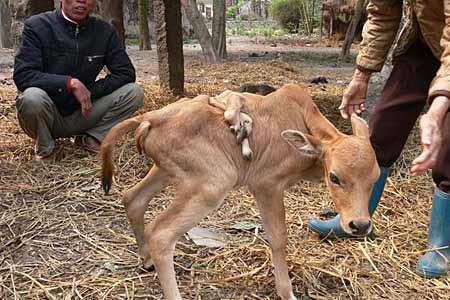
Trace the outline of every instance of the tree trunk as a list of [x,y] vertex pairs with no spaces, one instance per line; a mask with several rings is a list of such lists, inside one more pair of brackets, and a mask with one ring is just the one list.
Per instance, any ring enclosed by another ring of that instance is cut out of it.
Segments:
[[321,8],[320,22],[319,25],[319,43],[321,43],[323,34],[323,8]]
[[44,12],[54,10],[54,4],[53,0],[11,0],[9,1],[12,14],[12,20],[11,31],[13,42],[14,47],[16,48],[20,45],[22,32],[23,31],[24,21],[27,17]]
[[11,30],[12,21],[11,18],[11,12],[8,0],[0,0],[0,48],[12,48],[13,46]]
[[148,17],[149,21],[153,22],[154,20],[154,2],[153,0],[149,0],[148,5]]
[[203,17],[198,10],[197,5],[195,0],[181,0],[181,2],[188,18],[193,27],[195,33],[197,37],[202,48],[203,54],[208,62],[212,63],[216,63],[219,59],[215,49],[213,45],[211,36],[205,24]]
[[123,0],[99,0],[100,15],[104,18],[104,20],[112,24],[116,28],[120,41],[125,48],[125,30],[124,23],[123,4]]
[[269,12],[270,2],[267,1],[269,0],[265,0],[264,9],[264,18],[267,19],[269,18]]
[[213,45],[219,58],[222,59],[226,59],[227,55],[226,48],[226,25],[225,4],[225,0],[214,0],[213,5],[212,35]]
[[261,19],[262,17],[262,0],[258,0],[258,15]]
[[261,0],[251,0],[250,4],[251,10],[251,11],[253,14],[253,15],[261,17],[262,16],[261,11]]
[[154,0],[154,13],[156,24],[156,35],[157,49],[159,68],[160,85],[163,89],[167,88],[171,90],[174,95],[182,95],[184,92],[184,66],[183,47],[180,0]]
[[140,50],[151,50],[150,36],[149,32],[148,17],[148,0],[139,0],[138,5],[139,3],[139,46]]
[[44,12],[54,10],[54,0],[10,0],[9,3],[13,15],[16,20],[23,20],[28,17],[37,14]]
[[343,59],[347,58],[350,52],[350,49],[355,36],[357,26],[359,23],[361,19],[363,12],[365,8],[365,0],[358,0],[356,4],[355,11],[355,13],[349,26],[347,30],[341,53],[341,59]]
[[31,1],[27,1],[26,10],[27,17],[28,16],[38,14],[43,12],[50,11],[54,10],[54,4],[53,0],[29,0]]

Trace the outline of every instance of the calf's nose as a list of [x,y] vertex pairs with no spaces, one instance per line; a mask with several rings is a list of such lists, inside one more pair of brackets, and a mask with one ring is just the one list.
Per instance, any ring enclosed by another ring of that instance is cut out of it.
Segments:
[[371,227],[371,221],[369,220],[358,220],[354,221],[350,221],[349,226],[349,227],[354,235],[364,235],[368,234]]

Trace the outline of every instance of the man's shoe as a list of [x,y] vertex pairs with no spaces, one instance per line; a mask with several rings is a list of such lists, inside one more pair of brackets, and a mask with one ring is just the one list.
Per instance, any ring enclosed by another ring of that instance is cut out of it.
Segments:
[[308,227],[314,232],[318,233],[322,238],[327,237],[348,237],[352,236],[348,234],[342,229],[342,227],[340,223],[340,216],[338,215],[333,218],[329,220],[325,221],[313,219],[308,223]]
[[51,154],[44,156],[36,154],[35,153],[34,159],[35,161],[48,162],[54,162],[55,160],[55,158],[54,153],[51,153]]
[[76,136],[73,144],[84,147],[87,151],[94,153],[99,153],[101,144],[98,140],[93,137],[87,135],[84,135],[80,136]]
[[[340,222],[340,216],[338,215],[330,220],[324,221],[313,219],[308,223],[308,227],[313,231],[317,233],[322,237],[335,237],[339,238],[352,237],[352,235],[346,233],[342,228]],[[380,169],[381,173],[378,179],[374,185],[369,201],[369,212],[371,217],[375,211],[377,207],[383,191],[387,178],[389,174],[389,168],[381,167]],[[369,235],[373,236],[373,230]]]
[[38,147],[39,146],[35,145],[35,152],[34,159],[35,161],[48,162],[53,162],[55,161],[55,157],[56,147],[52,146],[54,147],[47,149],[44,150],[46,151],[38,151]]
[[431,250],[419,258],[416,268],[416,272],[420,275],[426,277],[439,277],[447,275],[447,274],[450,269],[450,194],[444,192],[436,187],[433,199],[430,224],[428,236],[428,248]]

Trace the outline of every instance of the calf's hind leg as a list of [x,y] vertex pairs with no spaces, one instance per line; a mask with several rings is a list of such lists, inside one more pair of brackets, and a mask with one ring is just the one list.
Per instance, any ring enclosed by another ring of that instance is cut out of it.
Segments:
[[[134,233],[139,249],[140,254],[142,255],[144,251],[143,249],[144,245],[144,214],[150,200],[164,188],[169,184],[169,178],[158,166],[154,165],[143,180],[127,191],[123,200],[127,217]],[[150,267],[149,262],[144,262],[144,267]]]
[[148,249],[148,254],[154,262],[155,267],[166,300],[180,300],[181,296],[177,287],[176,276],[173,261],[173,254],[176,242],[179,238],[183,234],[193,227],[205,216],[211,211],[220,205],[228,191],[232,188],[232,184],[227,184],[225,181],[220,184],[214,184],[204,183],[204,180],[189,184],[188,187],[177,189],[177,196],[167,209],[160,214],[152,223],[146,226],[145,235],[146,249]]

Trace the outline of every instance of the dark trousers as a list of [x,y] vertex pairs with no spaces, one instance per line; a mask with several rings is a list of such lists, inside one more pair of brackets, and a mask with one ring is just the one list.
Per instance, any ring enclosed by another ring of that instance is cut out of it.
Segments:
[[[371,135],[371,142],[376,154],[378,162],[381,167],[390,167],[399,157],[406,141],[415,123],[422,111],[426,103],[429,87],[440,65],[440,61],[435,58],[428,46],[419,41],[404,54],[395,58],[393,62],[393,70],[385,85],[381,97],[375,107],[369,123]],[[447,113],[442,130],[443,137],[442,146],[436,166],[432,170],[433,180],[442,191],[450,193],[450,113]]]

